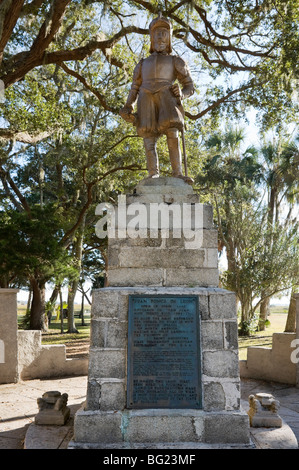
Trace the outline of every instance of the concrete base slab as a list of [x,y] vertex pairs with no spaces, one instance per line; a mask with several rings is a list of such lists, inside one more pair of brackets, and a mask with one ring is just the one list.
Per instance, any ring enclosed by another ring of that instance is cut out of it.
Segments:
[[295,435],[289,426],[283,421],[282,427],[278,428],[267,428],[263,427],[257,428],[251,428],[250,433],[253,441],[257,449],[298,449],[298,443]]
[[129,446],[144,443],[151,443],[151,445],[187,442],[198,444],[246,445],[250,445],[249,424],[248,414],[242,411],[236,412],[206,412],[202,410],[186,409],[187,410],[163,409],[131,410],[114,411],[86,411],[82,409],[75,414],[74,442],[99,445],[101,449],[114,444],[118,446]]
[[298,449],[298,445],[296,437],[290,427],[284,421],[281,428],[250,428],[250,440],[248,444],[209,443],[181,442],[158,442],[154,443],[150,442],[126,443],[96,443],[76,442],[72,440],[73,434],[73,423],[71,420],[68,425],[62,426],[38,426],[32,423],[28,428],[24,444],[24,449],[98,449],[102,450],[115,449],[159,449],[163,450],[172,449],[176,450],[181,449],[191,449],[195,450],[206,449]]
[[91,443],[83,443],[71,441],[69,444],[68,449],[89,449],[110,450],[116,449],[120,450],[125,449],[134,449],[138,450],[153,449],[158,449],[163,450],[172,449],[178,451],[178,450],[189,449],[197,450],[206,449],[255,449],[255,445],[252,441],[248,444],[220,444],[222,443],[214,444],[201,443],[187,442],[172,442],[168,443],[163,442],[159,443],[132,443],[128,446],[126,443],[120,444],[111,443],[103,445],[99,444]]
[[73,433],[73,421],[67,425],[61,426],[41,425],[31,424],[28,428],[25,438],[24,445],[24,449],[66,449],[71,438]]

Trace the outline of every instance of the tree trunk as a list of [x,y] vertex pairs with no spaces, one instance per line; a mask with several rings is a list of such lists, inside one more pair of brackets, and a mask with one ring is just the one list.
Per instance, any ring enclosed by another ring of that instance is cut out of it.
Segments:
[[84,288],[82,285],[82,290],[81,307],[81,325],[84,326],[86,325],[84,318],[84,301],[85,297]]
[[77,289],[78,285],[78,281],[72,281],[70,284],[68,292],[68,302],[67,300],[68,306],[68,329],[67,333],[79,333],[75,325],[74,312],[74,302]]
[[265,329],[265,323],[269,315],[270,309],[270,297],[268,297],[261,301],[260,308],[259,323],[258,327],[259,331],[264,331]]
[[49,300],[50,304],[50,306],[47,313],[48,319],[48,324],[50,325],[53,313],[55,306],[56,301],[59,293],[59,287],[56,285],[53,291]]
[[[78,330],[76,328],[74,318],[74,302],[79,283],[79,278],[70,283],[68,295],[68,333],[78,333]],[[86,217],[84,216],[78,232],[77,238],[74,247],[74,255],[76,259],[77,263],[78,271],[78,277],[81,272],[82,258],[83,240],[85,224]]]
[[62,335],[64,333],[63,324],[63,301],[61,287],[60,285],[59,290],[60,307],[60,329]]
[[27,302],[26,313],[30,312],[32,299],[32,290],[30,287],[29,292],[28,298]]
[[251,305],[249,300],[245,298],[240,300],[241,306],[241,324],[240,335],[243,336],[250,336],[250,320],[251,322],[250,313],[250,309]]
[[[273,243],[273,233],[272,233],[274,217],[275,205],[277,198],[277,192],[276,187],[270,187],[270,191],[268,205],[267,225],[269,232],[266,239],[265,246],[265,250],[270,250]],[[265,330],[265,323],[270,313],[270,297],[266,297],[262,301],[260,305],[260,312],[258,328],[260,332]],[[262,299],[265,294],[266,293],[262,291],[261,295]]]
[[43,281],[39,281],[35,278],[32,278],[30,281],[32,292],[32,300],[30,314],[30,330],[36,330],[47,331],[47,325],[45,315],[45,284]]
[[296,332],[296,300],[294,296],[295,291],[292,291],[292,292],[289,305],[288,314],[285,328],[284,332]]

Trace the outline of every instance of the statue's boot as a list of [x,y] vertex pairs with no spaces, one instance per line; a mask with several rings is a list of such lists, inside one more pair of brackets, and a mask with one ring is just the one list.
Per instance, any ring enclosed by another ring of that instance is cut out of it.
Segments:
[[148,178],[155,178],[159,177],[159,164],[157,151],[156,146],[157,142],[157,138],[153,137],[148,137],[150,138],[144,138],[144,144],[147,162]]
[[189,184],[193,184],[193,179],[187,176],[184,176],[182,172],[182,160],[179,139],[179,133],[178,129],[172,128],[166,132],[168,148],[169,152],[170,160],[172,168],[172,176],[178,178],[182,179]]

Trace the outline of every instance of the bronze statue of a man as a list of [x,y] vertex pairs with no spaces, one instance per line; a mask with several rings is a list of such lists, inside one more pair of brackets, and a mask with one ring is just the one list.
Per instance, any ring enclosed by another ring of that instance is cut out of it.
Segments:
[[[148,177],[154,178],[159,176],[159,164],[156,146],[158,138],[162,135],[166,134],[173,177],[181,178],[192,184],[192,179],[182,174],[182,161],[179,138],[179,133],[184,127],[184,110],[180,101],[194,94],[194,87],[188,66],[181,57],[171,55],[172,49],[172,26],[169,20],[160,15],[152,21],[149,27],[151,44],[150,51],[151,55],[138,63],[134,71],[131,89],[125,105],[119,113],[122,117],[136,126],[138,135],[143,137],[147,161]],[[134,105],[137,99],[137,113],[133,113]],[[183,90],[175,83],[177,79]]]

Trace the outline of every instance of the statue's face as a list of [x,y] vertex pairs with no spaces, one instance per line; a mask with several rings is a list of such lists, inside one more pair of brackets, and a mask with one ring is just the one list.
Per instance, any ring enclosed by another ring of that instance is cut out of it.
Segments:
[[170,38],[170,34],[168,29],[163,27],[159,27],[154,30],[153,35],[153,42],[154,50],[157,52],[167,52],[169,47]]

